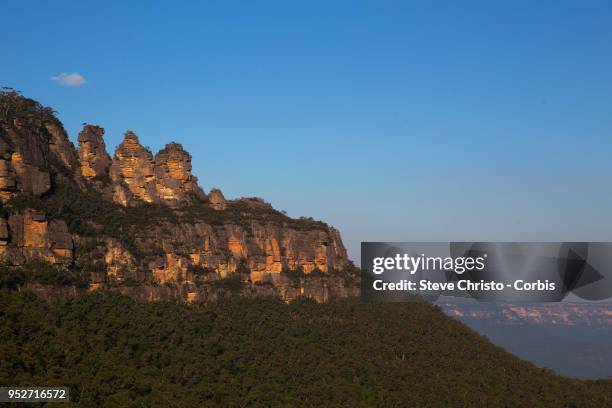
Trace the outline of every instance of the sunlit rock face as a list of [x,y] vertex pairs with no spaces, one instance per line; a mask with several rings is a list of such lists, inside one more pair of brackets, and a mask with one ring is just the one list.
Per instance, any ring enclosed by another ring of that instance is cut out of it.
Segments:
[[[225,277],[236,271],[239,264],[243,259],[251,274],[251,280],[257,281],[267,274],[278,274],[285,268],[296,270],[301,269],[307,274],[317,268],[324,272],[336,269],[340,270],[348,266],[347,254],[340,238],[332,227],[312,229],[297,229],[270,222],[264,223],[252,221],[245,225],[229,223],[222,225],[211,225],[204,222],[171,224],[156,226],[139,235],[138,240],[143,250],[155,247],[162,241],[163,247],[159,255],[153,255],[145,259],[148,268],[157,270],[156,274],[165,281],[178,281],[181,276],[189,278],[189,265],[196,265],[217,271],[220,277]],[[174,254],[172,259],[166,257],[169,253]]]
[[81,175],[88,181],[95,182],[101,187],[108,179],[111,161],[110,157],[106,151],[106,147],[103,137],[104,133],[104,129],[100,127],[92,125],[85,125],[83,129],[78,136],[79,148],[78,152]]
[[5,201],[17,193],[29,193],[39,197],[50,189],[51,185],[50,172],[42,170],[36,166],[28,163],[21,152],[13,152],[5,155],[6,159],[0,159],[0,195]]
[[4,202],[17,194],[24,193],[39,196],[48,192],[51,188],[51,172],[64,176],[68,176],[78,164],[76,152],[61,123],[53,117],[44,117],[33,113],[21,118],[3,118],[0,122],[0,199]]
[[66,224],[63,220],[48,220],[44,212],[32,209],[27,209],[23,213],[10,215],[8,220],[3,219],[0,223],[0,255],[6,264],[13,265],[22,265],[33,260],[43,260],[54,264],[71,265],[73,258],[73,241]]
[[[50,114],[42,112],[41,107],[31,109],[33,105],[26,103],[16,107],[14,111],[18,117],[0,116],[0,199],[6,211],[0,218],[0,261],[2,265],[18,266],[34,260],[43,260],[54,264],[69,265],[73,263],[74,249],[73,240],[64,219],[49,219],[45,212],[37,208],[29,208],[27,203],[13,207],[11,200],[15,198],[24,198],[26,203],[35,201],[45,194],[51,194],[53,183],[60,183],[72,177],[78,163],[76,152],[61,123]],[[74,184],[79,182],[75,176]],[[20,99],[13,97],[16,102]],[[5,109],[11,105],[4,105]]]
[[153,155],[149,150],[141,145],[137,136],[133,132],[127,131],[123,141],[117,148],[110,169],[110,175],[113,191],[113,200],[118,203],[125,206],[130,205],[136,205],[140,203],[152,203],[157,201],[157,195],[155,185],[155,176]]
[[156,203],[176,207],[196,201],[204,201],[206,197],[202,189],[198,186],[196,177],[191,174],[191,157],[180,144],[170,143],[153,157],[151,152],[140,144],[137,136],[132,132],[127,132],[123,142],[118,146],[110,167],[110,176],[114,201],[125,206],[146,203]]
[[[13,100],[21,103],[15,117],[0,116],[0,197],[4,211],[0,215],[0,266],[20,268],[34,260],[44,261],[67,270],[71,268],[90,273],[92,288],[114,287],[133,293],[147,293],[149,299],[182,298],[191,301],[217,296],[213,290],[201,285],[237,275],[246,284],[245,295],[277,295],[286,300],[309,296],[322,301],[339,294],[353,293],[342,288],[343,276],[333,276],[333,271],[351,266],[338,231],[321,221],[291,219],[260,198],[226,199],[220,189],[212,189],[207,197],[192,172],[192,157],[179,143],[169,143],[155,155],[129,130],[111,158],[106,151],[103,128],[86,124],[78,136],[78,151],[71,143],[62,125],[47,108],[37,107],[13,95]],[[318,269],[316,280],[296,284],[285,270],[299,271],[308,274]],[[157,214],[159,218],[150,218],[147,214]],[[95,217],[104,212],[104,219]],[[143,206],[146,202],[158,206]]]
[[169,143],[155,155],[155,184],[157,196],[161,203],[171,206],[177,206],[191,202],[195,199],[201,201],[205,199],[205,195],[201,188],[197,185],[197,178],[191,174],[191,156],[179,143]]
[[51,184],[48,159],[49,155],[50,135],[41,123],[34,127],[25,127],[20,121],[16,121],[10,126],[0,126],[0,197],[4,202],[19,193],[26,193],[39,196],[50,190]]

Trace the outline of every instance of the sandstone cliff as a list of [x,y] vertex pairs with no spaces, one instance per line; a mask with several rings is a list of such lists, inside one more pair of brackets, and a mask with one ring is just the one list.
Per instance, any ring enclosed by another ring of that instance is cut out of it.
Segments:
[[[147,298],[174,297],[189,300],[213,298],[228,285],[236,292],[246,294],[274,294],[286,299],[307,296],[321,300],[353,293],[355,287],[352,265],[348,259],[338,231],[324,223],[308,219],[291,219],[262,200],[254,198],[227,200],[219,189],[212,189],[207,196],[192,172],[191,155],[178,143],[169,143],[155,155],[141,144],[135,133],[128,131],[112,157],[106,151],[103,128],[86,124],[78,136],[78,150],[70,141],[62,125],[50,109],[11,91],[0,94],[0,197],[3,213],[0,219],[0,257],[4,268],[22,268],[24,282],[54,284],[57,276],[88,289],[115,288]],[[56,277],[34,280],[32,276],[46,276],[54,269]],[[159,289],[159,284],[177,289]],[[40,273],[40,261],[46,265]]]

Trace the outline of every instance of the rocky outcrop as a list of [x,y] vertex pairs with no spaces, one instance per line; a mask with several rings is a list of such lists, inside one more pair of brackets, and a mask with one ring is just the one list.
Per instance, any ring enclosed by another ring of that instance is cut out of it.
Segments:
[[45,128],[49,135],[49,156],[51,160],[56,159],[57,161],[56,165],[64,166],[63,170],[69,173],[75,170],[79,165],[79,161],[73,145],[70,141],[65,130],[59,121],[49,121],[45,123]]
[[100,127],[92,125],[85,125],[83,129],[78,135],[79,149],[78,151],[81,175],[87,180],[96,183],[99,187],[103,187],[104,183],[108,184],[109,176],[109,169],[111,162],[110,157],[106,151],[105,143],[103,137],[104,133],[104,129]]
[[177,143],[169,143],[155,155],[155,184],[157,196],[161,203],[174,207],[191,202],[195,199],[202,201],[205,199],[205,195],[201,188],[197,185],[197,178],[191,174],[191,155],[183,149],[181,145]]
[[227,203],[223,194],[219,188],[213,188],[208,195],[208,200],[212,208],[217,211],[224,211],[227,207]]
[[69,175],[77,163],[76,152],[61,123],[52,114],[48,108],[44,108],[36,102],[20,96],[14,92],[3,92],[2,97],[2,109],[0,113],[0,198],[3,202],[18,194],[23,193],[39,196],[49,191],[51,187],[51,173]]
[[110,169],[110,176],[112,184],[113,194],[113,200],[118,203],[125,206],[130,205],[137,205],[143,203],[152,203],[157,201],[157,197],[155,185],[155,176],[153,156],[151,152],[140,144],[137,136],[133,132],[127,131],[123,141],[117,148]]
[[191,203],[195,200],[203,201],[206,197],[202,189],[198,186],[196,177],[191,174],[191,157],[179,143],[169,143],[164,149],[160,150],[154,158],[151,152],[140,144],[137,136],[129,130],[125,135],[124,141],[118,146],[110,167],[110,177],[112,182],[113,196],[114,201],[124,206],[137,205],[144,203],[155,203],[167,205],[173,207]]
[[[220,189],[212,189],[207,197],[192,172],[191,156],[179,143],[169,143],[154,156],[131,131],[126,132],[123,142],[117,147],[112,160],[106,151],[103,128],[86,124],[78,136],[79,150],[74,148],[61,124],[48,109],[11,95],[15,102],[24,104],[17,109],[0,110],[12,114],[0,118],[0,198],[6,209],[0,219],[0,257],[3,266],[20,267],[34,260],[41,260],[62,268],[88,274],[91,288],[116,288],[150,298],[179,296],[189,301],[219,296],[214,283],[238,277],[244,295],[273,294],[287,300],[306,295],[321,300],[345,293],[340,284],[344,279],[333,274],[351,266],[338,231],[326,224],[309,219],[293,219],[273,209],[270,204],[259,198],[226,199]],[[180,288],[171,296],[158,285]],[[6,107],[5,94],[0,93],[0,107]],[[311,274],[313,280],[303,280]],[[302,280],[296,285],[295,276]]]

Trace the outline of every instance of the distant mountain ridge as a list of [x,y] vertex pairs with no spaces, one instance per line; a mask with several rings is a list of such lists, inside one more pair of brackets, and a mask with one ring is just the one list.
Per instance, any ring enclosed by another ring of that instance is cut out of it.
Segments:
[[[229,292],[273,294],[287,300],[307,295],[321,301],[357,292],[356,271],[349,259],[337,229],[310,218],[292,219],[259,198],[226,199],[220,189],[212,189],[206,194],[191,171],[191,156],[180,144],[172,142],[155,155],[129,130],[111,158],[106,150],[103,127],[86,124],[78,136],[78,149],[71,142],[53,110],[6,88],[0,95],[0,196],[3,214],[0,218],[0,255],[9,285],[60,284],[85,289],[115,288],[144,299],[175,299],[194,300],[212,297]],[[24,275],[15,274],[15,267]]]
[[438,304],[448,315],[465,320],[480,320],[500,324],[538,324],[574,326],[579,325],[608,327],[612,331],[612,305],[608,303],[567,302],[551,303],[529,303],[525,304],[474,302],[453,303],[449,302],[439,302]]
[[541,367],[548,367],[561,374],[576,378],[607,379],[612,375],[612,345],[609,340],[612,336],[612,305],[608,302],[589,303],[585,302],[535,303],[500,303],[465,301],[454,301],[445,299],[437,304],[446,314],[464,323],[477,332],[488,337],[497,345],[519,357],[532,362]]

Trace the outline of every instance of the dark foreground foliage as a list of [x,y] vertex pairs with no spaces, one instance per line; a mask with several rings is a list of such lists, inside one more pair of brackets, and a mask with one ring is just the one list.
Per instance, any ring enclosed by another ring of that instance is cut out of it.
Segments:
[[38,283],[46,285],[73,286],[80,288],[85,288],[89,286],[90,282],[90,275],[89,271],[81,271],[77,269],[62,268],[44,261],[38,260],[28,262],[20,267],[11,267],[0,265],[0,289],[16,290],[22,285],[26,283]]
[[395,304],[365,304],[352,300],[323,304],[296,302],[288,305],[272,300],[237,299],[220,303],[188,305],[164,303],[141,304],[120,295],[96,294],[54,304],[46,303],[29,294],[2,290],[0,296],[0,385],[63,385],[71,387],[72,396],[82,406],[134,407],[257,406],[341,406],[448,407],[481,406],[500,407],[603,407],[612,405],[612,383],[608,381],[582,381],[566,379],[522,361],[498,348],[461,324],[446,317],[437,309],[425,303]]

